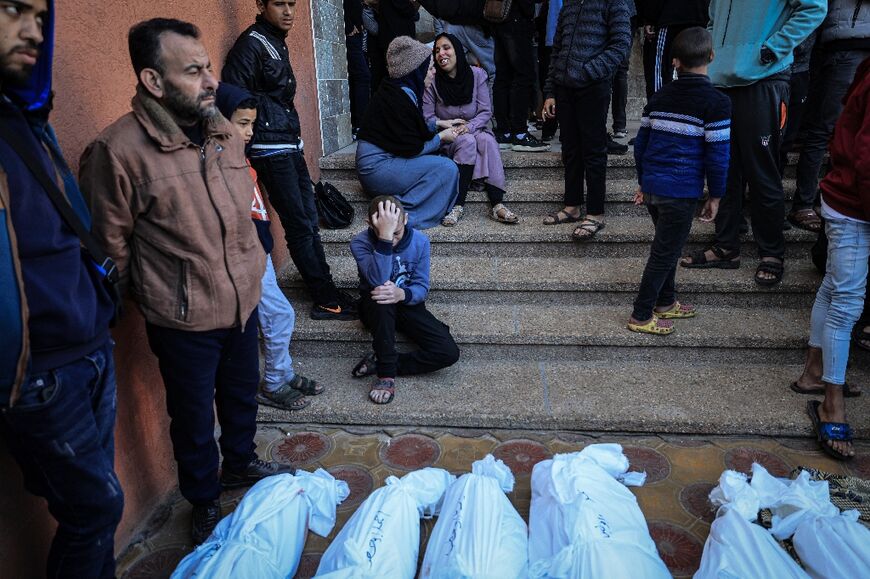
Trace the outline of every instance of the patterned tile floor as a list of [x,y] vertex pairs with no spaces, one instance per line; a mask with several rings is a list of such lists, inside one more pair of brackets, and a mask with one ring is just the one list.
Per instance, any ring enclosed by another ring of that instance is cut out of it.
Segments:
[[[348,483],[352,494],[338,509],[338,522],[332,535],[325,539],[309,533],[297,578],[312,577],[330,540],[372,490],[381,486],[387,477],[427,466],[442,467],[457,475],[469,471],[471,463],[491,452],[510,466],[516,477],[516,486],[509,498],[527,521],[530,503],[530,475],[533,465],[555,453],[574,452],[594,442],[621,442],[634,470],[645,470],[648,474],[646,486],[634,489],[662,558],[676,577],[690,577],[697,568],[714,513],[706,497],[725,467],[747,472],[754,461],[762,464],[775,476],[787,476],[793,467],[806,466],[870,479],[870,444],[858,445],[859,458],[848,464],[836,462],[819,452],[813,440],[664,436],[597,436],[560,432],[449,430],[401,428],[389,429],[345,429],[313,427],[300,431],[299,426],[261,425],[257,438],[259,455],[311,470],[321,467]],[[119,576],[128,579],[168,577],[180,559],[192,549],[188,538],[190,508],[180,497],[154,515],[142,537],[131,545],[119,558]],[[222,498],[225,512],[232,510],[242,498],[243,491],[225,493]],[[434,521],[424,521],[424,541]]]

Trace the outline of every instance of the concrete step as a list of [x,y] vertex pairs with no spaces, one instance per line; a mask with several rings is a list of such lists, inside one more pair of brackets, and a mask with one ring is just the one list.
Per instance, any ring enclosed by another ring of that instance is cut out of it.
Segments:
[[[645,257],[579,259],[575,258],[539,258],[532,260],[516,257],[456,257],[442,256],[432,261],[430,303],[449,303],[459,301],[464,303],[537,304],[576,306],[588,304],[615,305],[632,303],[646,262]],[[790,263],[782,283],[773,288],[761,288],[752,279],[756,265],[753,260],[745,260],[740,270],[678,270],[677,283],[681,298],[695,304],[730,306],[807,308],[811,305],[821,277],[807,260]],[[335,282],[339,287],[354,290],[359,286],[356,263],[347,251],[347,255],[330,258],[330,265]],[[294,300],[300,300],[304,286],[296,268],[290,263],[279,273],[279,282]]]
[[[322,382],[327,390],[302,411],[288,412],[260,405],[259,423],[279,422],[348,425],[403,425],[471,428],[502,428],[668,434],[726,434],[772,436],[812,436],[804,405],[810,397],[793,394],[787,387],[800,373],[801,365],[780,362],[694,365],[691,358],[655,364],[576,361],[574,357],[558,360],[516,359],[503,355],[484,360],[462,359],[454,366],[429,375],[398,378],[396,398],[389,405],[377,406],[366,399],[371,380],[356,380],[349,375],[359,357],[296,357],[297,371]],[[870,395],[848,400],[849,418],[858,438],[870,437]],[[850,370],[851,383],[870,385],[870,373],[863,370]]]
[[[483,207],[471,208],[456,227],[437,226],[425,231],[433,243],[432,255],[462,256],[467,255],[488,255],[510,257],[565,257],[570,256],[593,257],[635,257],[648,255],[649,245],[653,238],[654,228],[644,207],[635,207],[633,214],[608,217],[607,225],[593,240],[583,243],[573,242],[570,235],[576,224],[543,225],[541,221],[546,211],[542,205],[539,215],[522,215],[520,223],[512,225],[498,223],[488,218]],[[364,214],[358,212],[353,223],[349,228],[338,230],[320,230],[327,255],[347,255],[347,245],[356,233],[366,228]],[[794,228],[784,233],[787,243],[787,257],[805,259],[809,248],[816,239],[814,234]],[[714,225],[695,222],[688,243],[690,249],[703,246],[713,241]],[[741,250],[747,260],[757,255],[750,235],[744,235]]]

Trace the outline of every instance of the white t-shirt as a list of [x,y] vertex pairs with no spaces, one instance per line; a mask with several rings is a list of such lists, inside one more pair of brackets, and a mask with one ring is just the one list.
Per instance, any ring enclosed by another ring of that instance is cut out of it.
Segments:
[[826,204],[822,195],[821,204],[821,216],[825,219],[842,220],[864,224],[870,224],[870,222],[841,214]]

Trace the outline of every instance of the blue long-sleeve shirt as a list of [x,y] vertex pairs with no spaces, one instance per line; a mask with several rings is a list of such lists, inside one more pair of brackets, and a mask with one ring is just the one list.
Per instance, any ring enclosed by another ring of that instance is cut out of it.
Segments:
[[405,304],[410,305],[422,303],[428,297],[430,270],[430,241],[425,234],[407,226],[404,235],[398,244],[394,247],[391,241],[385,241],[378,238],[376,233],[370,228],[357,234],[351,241],[351,251],[356,261],[360,280],[360,291],[367,292],[390,281],[405,291]]
[[731,103],[729,98],[714,87],[706,75],[683,73],[678,80],[666,85],[652,97],[643,112],[640,129],[635,142],[635,158],[639,184],[643,193],[676,198],[702,198],[705,179],[712,197],[724,197],[730,156]]

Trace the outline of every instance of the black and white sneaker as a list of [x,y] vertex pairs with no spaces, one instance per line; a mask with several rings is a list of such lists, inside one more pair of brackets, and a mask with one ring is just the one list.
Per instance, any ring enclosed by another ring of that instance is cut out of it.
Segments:
[[539,140],[530,133],[525,133],[523,137],[514,136],[511,147],[512,151],[523,152],[540,152],[549,151],[552,146]]
[[512,135],[508,133],[506,134],[499,132],[495,133],[497,143],[499,144],[499,150],[505,150],[510,149],[513,141]]

